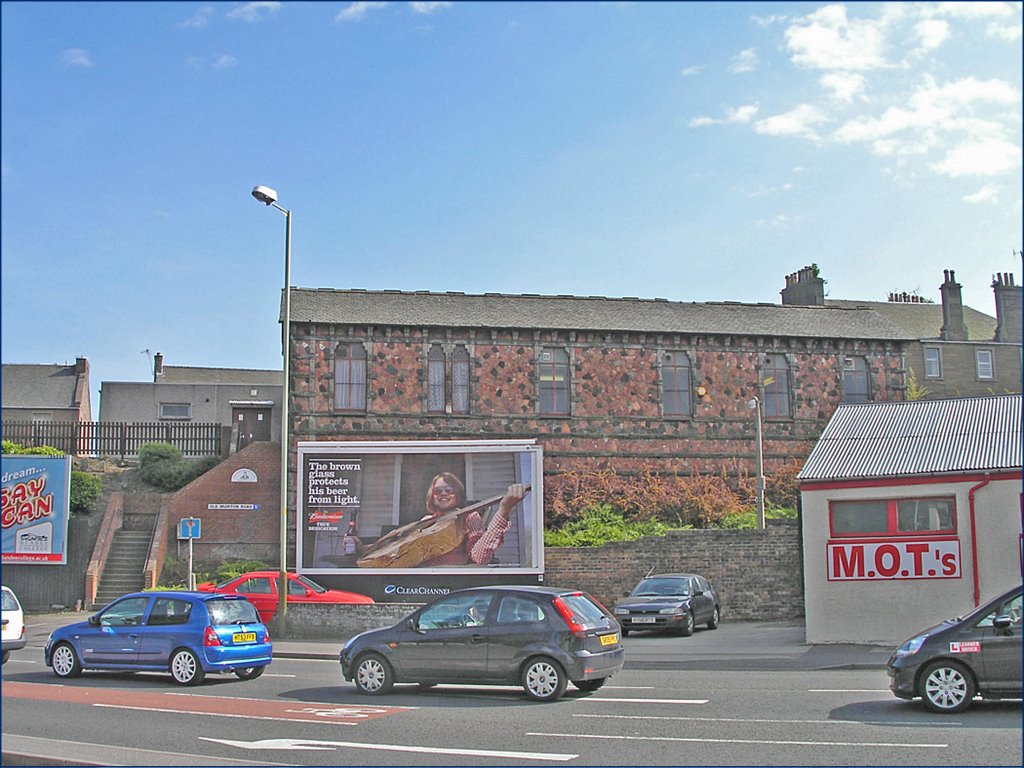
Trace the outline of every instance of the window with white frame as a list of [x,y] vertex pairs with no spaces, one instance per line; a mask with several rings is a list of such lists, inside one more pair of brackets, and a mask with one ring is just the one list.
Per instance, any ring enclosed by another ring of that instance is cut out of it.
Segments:
[[977,379],[982,380],[991,380],[995,378],[993,356],[992,350],[984,349],[975,350]]
[[843,402],[861,403],[871,401],[869,370],[865,357],[848,355],[843,357]]
[[661,365],[663,411],[666,416],[689,416],[691,412],[690,361],[686,352],[678,351],[663,352]]
[[428,372],[428,412],[439,413],[449,412],[457,414],[469,414],[470,364],[470,357],[465,345],[459,344],[455,346],[450,355],[446,354],[441,344],[432,344],[427,356]]
[[367,357],[365,348],[359,343],[340,343],[335,349],[335,409],[343,411],[361,411],[366,409],[367,367]]
[[770,354],[765,356],[761,380],[763,392],[764,415],[769,418],[790,417],[790,378],[789,365],[784,355],[780,354]]
[[925,378],[930,379],[936,379],[941,378],[942,374],[941,355],[941,350],[937,347],[925,347],[924,351],[925,371]]
[[563,349],[555,348],[545,348],[540,351],[537,365],[539,412],[543,414],[569,415],[569,361],[567,352]]
[[162,403],[158,404],[158,417],[162,420],[187,420],[191,418],[191,404],[187,403]]

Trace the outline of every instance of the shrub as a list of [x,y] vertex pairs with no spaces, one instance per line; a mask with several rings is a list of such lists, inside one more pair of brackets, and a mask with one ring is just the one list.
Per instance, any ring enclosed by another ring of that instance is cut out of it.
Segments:
[[147,443],[140,446],[139,453],[140,467],[154,462],[165,461],[174,461],[181,460],[183,456],[180,450],[174,445],[167,443]]
[[92,511],[102,491],[102,479],[98,476],[79,471],[72,471],[70,485],[70,509],[72,513],[87,514]]
[[185,459],[178,448],[168,443],[148,443],[141,446],[139,453],[140,462],[139,477],[146,483],[161,490],[170,491],[177,491],[221,462],[219,457],[207,457],[197,460]]
[[253,560],[235,560],[231,561],[225,561],[216,568],[216,580],[218,583],[251,571],[268,570],[269,566],[261,561]]
[[608,503],[591,507],[584,511],[580,518],[567,524],[563,528],[555,530],[545,530],[544,537],[545,546],[598,546],[615,541],[631,541],[647,535],[664,535],[670,528],[657,521],[638,522],[626,520],[621,513],[616,511]]

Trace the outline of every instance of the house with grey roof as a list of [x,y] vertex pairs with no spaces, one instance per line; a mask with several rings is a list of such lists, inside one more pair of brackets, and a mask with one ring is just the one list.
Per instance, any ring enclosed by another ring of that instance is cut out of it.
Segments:
[[86,422],[91,420],[89,377],[89,364],[86,357],[78,357],[74,364],[2,364],[2,418],[4,422],[29,422],[42,423],[65,422]]
[[838,405],[799,474],[804,566],[806,635],[807,643],[898,643],[920,628],[966,611],[1021,581],[1022,396],[1014,394],[979,397]]
[[908,377],[913,376],[917,388],[914,397],[937,398],[1021,392],[1022,375],[1022,287],[1015,284],[1012,272],[994,275],[991,285],[994,293],[995,318],[963,304],[961,290],[953,270],[944,270],[943,281],[939,286],[940,303],[899,292],[891,292],[887,302],[833,299],[825,297],[824,280],[813,265],[787,276],[786,286],[781,293],[783,304],[851,308],[862,307],[872,309],[903,329],[916,343],[907,345],[905,351]]
[[153,382],[101,382],[99,419],[101,423],[221,424],[230,434],[227,453],[233,453],[254,441],[280,441],[282,373],[276,370],[244,369],[166,365],[162,353],[154,355]]

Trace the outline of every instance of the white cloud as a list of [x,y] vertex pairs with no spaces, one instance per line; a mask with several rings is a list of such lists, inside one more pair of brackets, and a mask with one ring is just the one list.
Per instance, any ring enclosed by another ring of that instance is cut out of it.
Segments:
[[690,120],[689,127],[700,127],[709,125],[745,123],[749,123],[758,111],[757,105],[745,105],[735,108],[727,109],[725,118],[721,119],[715,119],[710,117],[704,116],[696,118]]
[[988,202],[998,202],[998,191],[993,186],[984,186],[975,193],[963,197],[964,201],[969,203],[976,204]]
[[210,17],[214,11],[213,6],[204,6],[189,18],[179,25],[187,28],[203,28],[207,26]]
[[410,2],[409,4],[414,12],[417,13],[427,15],[431,14],[439,10],[446,9],[452,6],[452,2],[442,2]]
[[963,144],[948,151],[942,161],[932,165],[933,170],[955,177],[970,175],[996,175],[1013,171],[1021,167],[1022,151],[1020,146],[1001,140],[994,139],[990,140]]
[[1001,24],[993,22],[987,26],[986,30],[987,36],[1008,42],[1013,42],[1021,39],[1024,28],[1020,22],[1009,24]]
[[335,17],[335,22],[361,21],[369,12],[383,8],[387,6],[389,2],[364,1],[366,2],[353,2],[339,12]]
[[701,127],[711,125],[719,124],[721,121],[709,117],[704,116],[690,119],[688,127]]
[[227,18],[234,19],[240,19],[248,23],[252,23],[258,21],[267,16],[277,12],[281,8],[281,3],[268,0],[257,0],[234,7],[226,13]]
[[914,32],[920,43],[918,52],[925,52],[937,49],[950,37],[950,27],[947,21],[936,19],[924,19],[915,26]]
[[865,79],[863,75],[851,72],[830,72],[821,76],[819,81],[823,88],[829,93],[829,97],[832,101],[845,104],[853,102],[857,98],[864,98],[865,90]]
[[1014,15],[1017,3],[997,2],[941,2],[922,8],[925,13],[932,15],[966,19],[1005,18]]
[[229,54],[220,54],[211,64],[212,69],[219,69],[233,67],[238,63],[235,57]]
[[60,60],[63,65],[69,67],[79,67],[86,68],[94,66],[94,63],[86,50],[79,48],[70,48],[61,52]]
[[754,124],[755,131],[759,134],[777,136],[792,136],[816,140],[820,138],[811,126],[825,122],[829,119],[820,109],[812,105],[803,104],[788,112],[766,118]]
[[683,76],[691,76],[696,75],[703,71],[704,67],[702,66],[693,66],[682,69],[680,73]]
[[848,70],[857,71],[875,69],[885,66],[884,53],[884,21],[848,19],[845,5],[828,5],[798,20],[785,31],[787,46],[791,52],[793,63],[800,67],[830,70]]
[[759,63],[759,59],[754,49],[750,48],[742,51],[732,58],[729,65],[729,70],[734,73],[743,73],[753,71],[756,69]]

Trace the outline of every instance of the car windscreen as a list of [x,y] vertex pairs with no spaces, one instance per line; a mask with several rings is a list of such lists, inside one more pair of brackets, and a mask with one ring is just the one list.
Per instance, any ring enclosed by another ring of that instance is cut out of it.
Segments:
[[318,594],[326,593],[327,589],[304,575],[297,575],[296,580],[300,582]]
[[690,594],[689,579],[663,578],[654,578],[641,581],[630,595],[637,597],[644,596],[686,596]]
[[2,610],[7,611],[18,610],[19,606],[16,599],[11,591],[3,590],[2,595]]
[[231,599],[208,600],[207,604],[212,626],[218,626],[243,623],[259,623],[259,618],[254,606],[246,600]]

